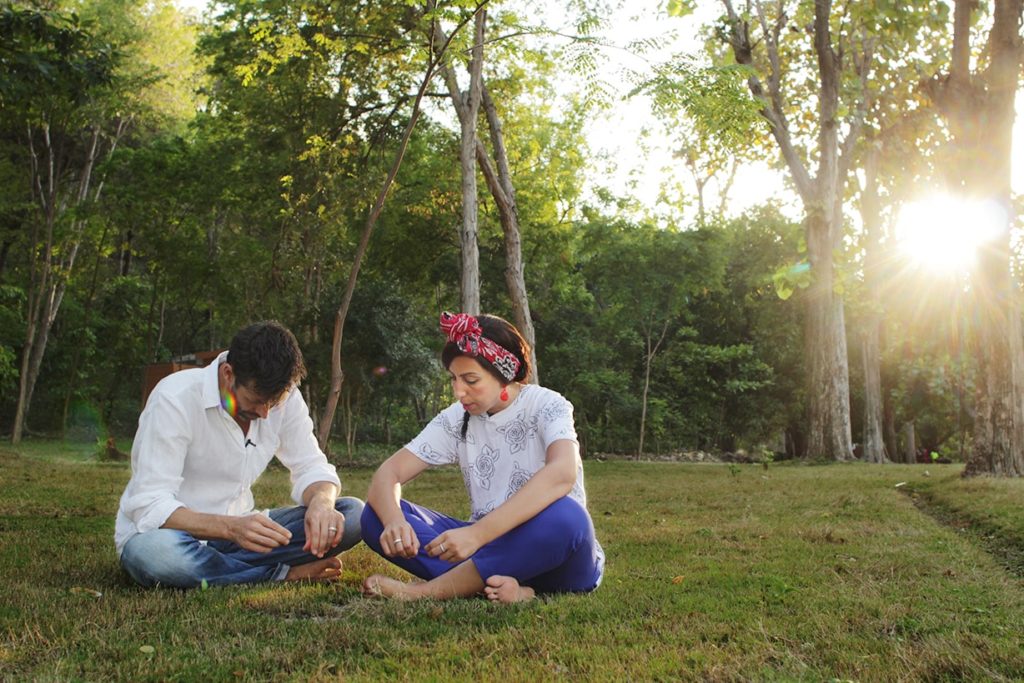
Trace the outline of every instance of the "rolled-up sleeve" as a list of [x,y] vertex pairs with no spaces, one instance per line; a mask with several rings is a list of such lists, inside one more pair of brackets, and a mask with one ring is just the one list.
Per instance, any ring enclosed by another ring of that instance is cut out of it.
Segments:
[[291,392],[284,406],[285,413],[279,435],[280,441],[276,457],[289,469],[290,474],[292,499],[298,504],[303,504],[302,495],[310,485],[320,482],[329,482],[341,489],[341,483],[335,467],[329,463],[326,456],[320,448],[313,431],[313,423],[309,415],[309,411],[300,391],[296,389]]
[[179,403],[170,396],[155,395],[142,414],[132,450],[133,477],[121,502],[121,511],[134,525],[138,534],[160,528],[177,508],[185,506],[176,496],[183,480],[182,474],[191,436],[187,416]]

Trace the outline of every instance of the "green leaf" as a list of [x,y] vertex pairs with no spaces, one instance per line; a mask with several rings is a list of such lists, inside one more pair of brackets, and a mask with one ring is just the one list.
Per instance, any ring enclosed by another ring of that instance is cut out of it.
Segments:
[[692,13],[695,8],[693,2],[685,0],[669,0],[667,4],[667,12],[669,16],[676,17],[683,17]]

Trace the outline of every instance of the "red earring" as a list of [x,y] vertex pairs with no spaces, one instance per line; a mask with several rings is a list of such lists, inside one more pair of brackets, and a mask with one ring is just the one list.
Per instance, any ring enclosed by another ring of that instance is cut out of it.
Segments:
[[506,387],[503,387],[499,397],[501,401],[508,401],[509,397],[507,389],[507,385]]

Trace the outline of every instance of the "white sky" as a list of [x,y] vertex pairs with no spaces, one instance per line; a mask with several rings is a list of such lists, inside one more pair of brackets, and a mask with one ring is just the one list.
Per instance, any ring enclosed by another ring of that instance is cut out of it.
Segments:
[[[618,101],[607,113],[594,121],[587,137],[593,151],[614,161],[607,179],[609,186],[619,194],[629,195],[656,215],[664,215],[671,208],[657,203],[663,181],[670,180],[681,184],[695,200],[696,186],[681,161],[672,157],[673,149],[651,111],[649,98],[644,95]],[[608,21],[604,39],[609,43],[624,46],[634,41],[663,38],[668,32],[676,32],[677,40],[642,58],[623,50],[609,50],[602,71],[618,92],[628,93],[633,85],[625,78],[628,71],[643,73],[650,70],[650,65],[667,59],[674,54],[699,51],[698,30],[721,12],[720,1],[703,0],[694,14],[686,17],[668,17],[664,10],[664,0],[625,0]],[[787,203],[796,198],[785,189],[782,176],[762,164],[750,164],[739,169],[730,194],[729,211],[735,215],[772,197]],[[712,184],[705,190],[708,207],[718,204],[717,185]]]
[[[673,159],[669,141],[662,135],[645,96],[617,98],[607,111],[591,122],[587,136],[591,152],[597,157],[591,190],[598,186],[605,186],[619,196],[630,197],[654,215],[664,215],[669,208],[657,203],[663,179],[672,179],[688,188],[695,188],[680,160]],[[695,15],[683,18],[667,17],[663,9],[666,0],[612,0],[618,7],[605,25],[604,43],[623,47],[634,40],[663,37],[667,31],[677,31],[680,39],[660,52],[650,54],[647,58],[655,62],[674,53],[697,49],[697,29],[722,11],[719,0],[699,0]],[[730,192],[729,210],[733,215],[769,199],[792,205],[796,198],[785,186],[783,173],[762,164],[750,164],[740,169]],[[646,62],[625,50],[606,49],[600,62],[599,77],[610,85],[612,92],[627,94],[633,85],[626,78],[629,71],[644,71]],[[1024,144],[1015,143],[1013,187],[1016,192],[1024,192]],[[201,13],[208,0],[176,0],[179,6]],[[1024,140],[1024,115],[1018,115],[1014,136],[1015,141]],[[711,186],[706,197],[709,206],[717,205],[716,187]],[[1018,98],[1018,112],[1024,111],[1024,98]],[[573,32],[572,26],[561,26],[568,34]]]

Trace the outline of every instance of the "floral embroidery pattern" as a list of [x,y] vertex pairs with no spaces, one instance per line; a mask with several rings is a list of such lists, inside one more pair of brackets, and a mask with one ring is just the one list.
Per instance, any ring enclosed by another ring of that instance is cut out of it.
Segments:
[[510,477],[508,492],[506,496],[506,500],[512,496],[528,482],[532,475],[529,471],[521,467],[517,461],[513,465],[513,471]]
[[540,411],[540,415],[543,419],[545,424],[549,424],[554,421],[568,417],[572,415],[571,404],[567,401],[563,399],[561,400],[554,400],[550,402]]
[[510,422],[503,426],[497,428],[497,431],[503,435],[507,444],[509,444],[511,453],[517,453],[525,450],[527,441],[535,436],[537,432],[537,418],[533,417],[528,424],[523,418],[525,411],[520,411]]
[[451,462],[450,458],[443,453],[434,449],[428,442],[424,442],[419,447],[417,451],[417,455],[426,462],[430,464],[439,465],[447,464]]
[[473,477],[480,488],[486,490],[490,490],[491,482],[495,472],[495,464],[501,452],[486,445],[484,445],[478,456],[470,465]]

